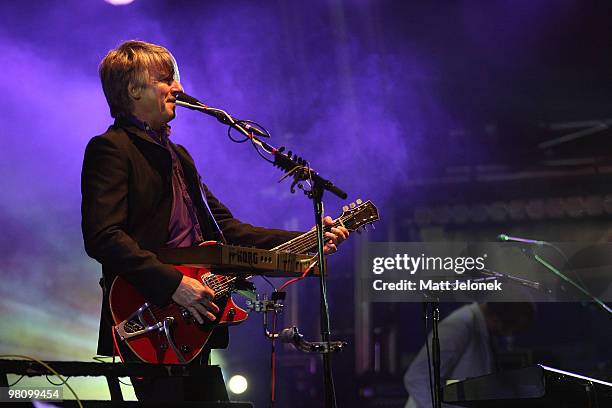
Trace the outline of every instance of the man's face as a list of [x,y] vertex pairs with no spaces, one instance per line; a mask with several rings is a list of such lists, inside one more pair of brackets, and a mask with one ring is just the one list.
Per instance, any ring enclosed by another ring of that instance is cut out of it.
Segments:
[[149,124],[153,129],[158,130],[165,124],[172,120],[175,116],[175,98],[172,93],[184,91],[179,82],[170,74],[165,74],[157,72],[150,72],[148,81],[145,86],[140,89],[137,95],[133,99],[133,114],[139,119]]

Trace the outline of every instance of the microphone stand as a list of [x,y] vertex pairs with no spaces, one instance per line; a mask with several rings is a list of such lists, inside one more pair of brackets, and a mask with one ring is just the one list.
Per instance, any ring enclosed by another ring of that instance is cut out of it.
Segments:
[[[336,408],[337,404],[333,379],[330,353],[333,352],[332,343],[330,337],[331,332],[328,307],[326,282],[327,270],[324,255],[323,195],[326,190],[343,199],[347,198],[347,193],[337,187],[330,181],[322,177],[308,166],[308,162],[297,156],[283,153],[284,148],[275,148],[258,138],[255,134],[262,135],[262,131],[243,121],[237,120],[223,110],[206,106],[195,100],[187,102],[177,99],[176,104],[193,110],[197,110],[217,118],[217,120],[235,129],[250,140],[254,145],[258,146],[274,157],[273,165],[286,172],[285,178],[291,175],[294,180],[291,186],[291,193],[295,192],[294,188],[296,183],[312,201],[316,226],[319,273],[320,305],[320,329],[322,342],[327,343],[327,351],[322,353],[324,373],[325,408]],[[306,191],[302,186],[301,181],[309,182],[311,188]]]
[[335,387],[333,381],[331,361],[331,357],[330,353],[332,348],[330,336],[331,332],[327,299],[326,276],[326,264],[323,252],[324,247],[323,210],[323,204],[322,200],[324,189],[321,185],[315,182],[312,192],[313,207],[316,224],[317,235],[318,260],[320,271],[319,287],[320,289],[320,321],[321,341],[327,343],[327,352],[322,354],[324,374],[325,402],[325,406],[329,408],[335,408],[337,405],[335,393]]
[[[429,355],[429,340],[427,331],[425,334],[425,339],[428,357],[429,387],[431,395],[431,408],[441,408],[443,396],[442,390],[440,369],[441,365],[440,342],[438,326],[440,321],[439,304],[439,299],[435,293],[421,292],[425,299],[422,303],[425,322],[425,326],[427,329],[427,320],[431,318],[432,326],[431,349],[431,361]],[[433,386],[432,383],[432,370],[433,372]]]
[[533,259],[542,265],[550,271],[559,278],[564,281],[568,283],[584,295],[590,300],[596,304],[600,309],[610,316],[612,316],[612,308],[606,305],[602,300],[597,297],[593,295],[585,288],[564,274],[558,269],[554,267],[551,263],[541,256],[533,252]]
[[440,344],[440,340],[438,331],[438,327],[440,318],[439,311],[439,305],[438,301],[430,301],[432,321],[432,359],[433,371],[434,393],[433,408],[441,408],[442,398],[442,392],[440,368],[441,367]]
[[[600,299],[592,294],[584,287],[570,278],[552,265],[552,263],[548,261],[543,257],[535,252],[533,248],[526,252],[531,258],[546,268],[561,280],[569,284],[588,299],[596,304],[599,309],[600,309],[610,316],[612,316],[612,309]],[[564,252],[554,244],[544,241],[535,240],[509,236],[502,234],[497,237],[502,241],[511,241],[523,243],[531,245],[541,246],[545,245],[554,249],[558,252],[568,261],[568,259]]]

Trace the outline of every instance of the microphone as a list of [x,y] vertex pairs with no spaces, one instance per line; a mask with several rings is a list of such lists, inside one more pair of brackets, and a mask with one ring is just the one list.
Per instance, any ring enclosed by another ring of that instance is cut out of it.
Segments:
[[183,92],[175,92],[173,94],[176,99],[176,104],[186,108],[199,111],[214,117],[221,123],[232,126],[237,124],[249,132],[262,137],[267,137],[270,135],[255,127],[250,125],[244,121],[237,120],[221,109],[211,107],[201,102],[196,98],[189,95]]
[[[187,104],[205,108],[208,108],[208,106],[202,103],[197,99],[183,92],[178,91],[173,94],[178,102],[183,102]],[[197,108],[190,106],[186,106],[185,107],[193,109],[197,109]],[[184,105],[181,104],[181,106],[185,106]]]
[[524,238],[509,236],[505,234],[501,234],[497,236],[497,240],[504,242],[514,242],[526,244],[536,245],[540,246],[545,245],[548,243],[544,241],[535,240]]
[[295,348],[305,352],[310,352],[314,351],[312,348],[312,344],[304,339],[303,335],[299,333],[298,328],[294,326],[292,327],[283,329],[279,334],[278,338],[281,342],[285,343],[292,344]]
[[[299,333],[298,328],[294,326],[284,329],[279,333],[278,338],[281,342],[291,344],[298,350],[309,353],[328,353],[329,350],[327,342],[312,342],[305,340],[303,335]],[[346,344],[346,343],[338,341],[331,341],[331,351],[341,351]]]

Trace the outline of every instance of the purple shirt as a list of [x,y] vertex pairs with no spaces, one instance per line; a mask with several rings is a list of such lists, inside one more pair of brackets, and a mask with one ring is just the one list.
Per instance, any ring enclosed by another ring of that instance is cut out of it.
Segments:
[[129,117],[128,121],[142,130],[156,143],[163,147],[170,153],[172,162],[172,188],[173,194],[172,207],[168,229],[169,235],[166,243],[167,247],[184,247],[193,245],[204,240],[202,235],[201,228],[198,221],[195,207],[186,187],[182,165],[174,149],[169,143],[170,127],[166,125],[161,132],[157,132],[148,125],[134,117]]

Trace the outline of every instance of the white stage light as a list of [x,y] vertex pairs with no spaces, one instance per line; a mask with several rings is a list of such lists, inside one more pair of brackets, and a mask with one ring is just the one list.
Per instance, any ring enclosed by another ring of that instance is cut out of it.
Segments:
[[131,3],[135,0],[104,0],[109,4],[118,6],[121,5],[126,5]]
[[230,379],[228,383],[229,390],[234,394],[241,394],[245,392],[248,386],[248,383],[245,377],[241,375],[235,375],[230,378]]

